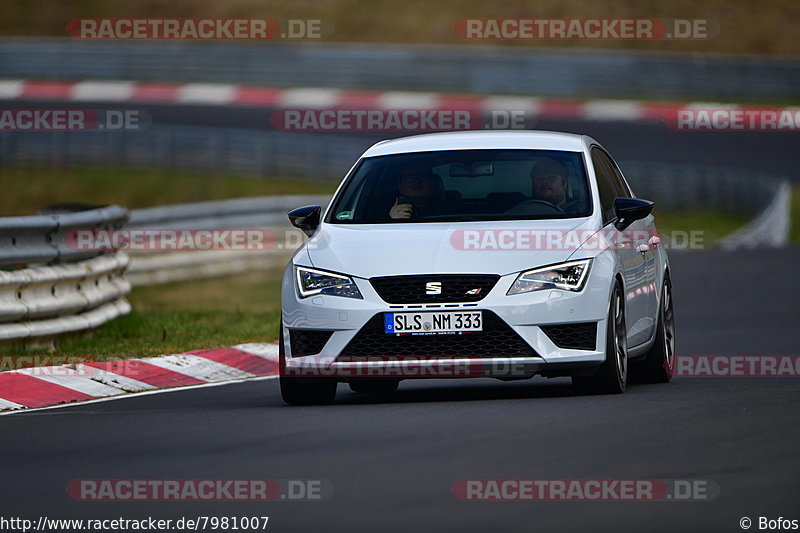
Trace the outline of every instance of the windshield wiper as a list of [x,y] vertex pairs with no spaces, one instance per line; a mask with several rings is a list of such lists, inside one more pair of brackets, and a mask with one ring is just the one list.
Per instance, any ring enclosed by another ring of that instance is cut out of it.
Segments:
[[475,216],[453,215],[437,215],[433,216],[420,217],[415,221],[448,222],[454,222],[473,221],[486,220],[486,218]]

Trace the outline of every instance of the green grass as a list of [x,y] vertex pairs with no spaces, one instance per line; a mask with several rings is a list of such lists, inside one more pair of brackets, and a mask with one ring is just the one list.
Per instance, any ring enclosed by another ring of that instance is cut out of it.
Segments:
[[800,188],[794,188],[792,194],[790,212],[791,219],[790,234],[790,243],[800,243]]
[[590,48],[800,55],[800,39],[795,38],[800,17],[800,4],[795,0],[774,0],[756,3],[751,0],[558,0],[538,0],[534,2],[521,2],[517,0],[450,0],[446,2],[377,0],[366,2],[362,0],[235,0],[224,2],[213,0],[140,0],[124,3],[99,0],[74,0],[67,2],[48,0],[6,0],[0,20],[0,36],[66,36],[66,23],[73,18],[131,17],[157,18],[162,17],[211,17],[320,19],[335,28],[327,40],[343,42],[377,43],[458,44],[469,43],[456,38],[451,28],[456,20],[462,18],[657,18],[706,19],[719,27],[719,34],[709,39],[686,40],[526,41],[475,41],[468,44],[548,48]]
[[108,323],[93,336],[62,339],[55,349],[25,349],[17,345],[7,352],[21,355],[64,355],[85,357],[100,361],[152,356],[218,347],[225,347],[246,342],[267,342],[277,339],[280,308],[280,273],[270,272],[240,276],[134,288],[129,297],[133,310],[131,314]]
[[0,216],[29,215],[57,203],[78,202],[94,204],[117,204],[130,208],[251,196],[294,194],[331,194],[335,189],[336,183],[281,177],[265,178],[201,175],[191,173],[153,170],[84,168],[56,170],[39,168],[0,168],[0,186],[13,194],[0,194]]
[[698,210],[683,212],[669,212],[657,211],[653,213],[659,233],[665,236],[674,236],[673,242],[686,242],[686,237],[692,238],[694,234],[694,241],[704,248],[714,247],[718,240],[747,223],[748,219],[727,213],[709,210]]

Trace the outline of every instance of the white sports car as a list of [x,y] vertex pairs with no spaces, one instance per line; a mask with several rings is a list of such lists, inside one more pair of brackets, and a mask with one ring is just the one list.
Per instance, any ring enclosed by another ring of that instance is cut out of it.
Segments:
[[283,276],[280,351],[282,396],[289,405],[332,402],[339,382],[347,382],[355,392],[391,393],[402,379],[484,377],[506,379],[569,376],[579,390],[601,393],[623,393],[629,378],[644,382],[668,382],[673,371],[675,338],[669,263],[650,214],[653,203],[635,197],[612,157],[591,137],[554,132],[480,131],[420,135],[380,142],[368,149],[347,174],[324,213],[320,206],[305,206],[289,212],[290,222],[311,237],[295,253]]

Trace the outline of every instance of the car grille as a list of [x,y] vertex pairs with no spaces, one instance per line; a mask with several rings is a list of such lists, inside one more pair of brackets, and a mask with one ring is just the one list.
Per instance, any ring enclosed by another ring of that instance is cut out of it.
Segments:
[[290,340],[292,356],[302,356],[319,354],[331,336],[334,331],[324,330],[289,329]]
[[[499,280],[500,276],[496,275],[449,274],[445,275],[426,275],[392,276],[371,278],[370,282],[380,297],[388,303],[395,304],[423,303],[475,302],[484,298]],[[437,282],[441,284],[441,294],[426,294],[426,287],[429,282]]]
[[597,322],[581,323],[541,326],[540,327],[556,346],[569,349],[596,350],[596,340]]
[[382,313],[377,314],[368,321],[344,349],[337,360],[345,360],[366,356],[406,356],[429,357],[476,357],[480,358],[503,357],[538,357],[538,353],[509,326],[495,314],[489,311],[483,311],[483,332],[441,335],[407,335],[397,336],[384,333],[384,319]]

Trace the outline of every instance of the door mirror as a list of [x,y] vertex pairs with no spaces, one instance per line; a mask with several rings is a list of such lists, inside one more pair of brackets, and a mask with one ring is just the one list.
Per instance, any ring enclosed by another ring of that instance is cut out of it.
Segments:
[[301,229],[307,236],[311,237],[318,227],[320,223],[321,206],[317,205],[313,205],[296,208],[288,213],[288,217],[291,224],[297,228]]
[[654,205],[653,202],[641,199],[633,198],[617,197],[614,201],[614,207],[617,220],[615,224],[616,229],[622,231],[632,224],[634,221],[642,219],[649,215]]

